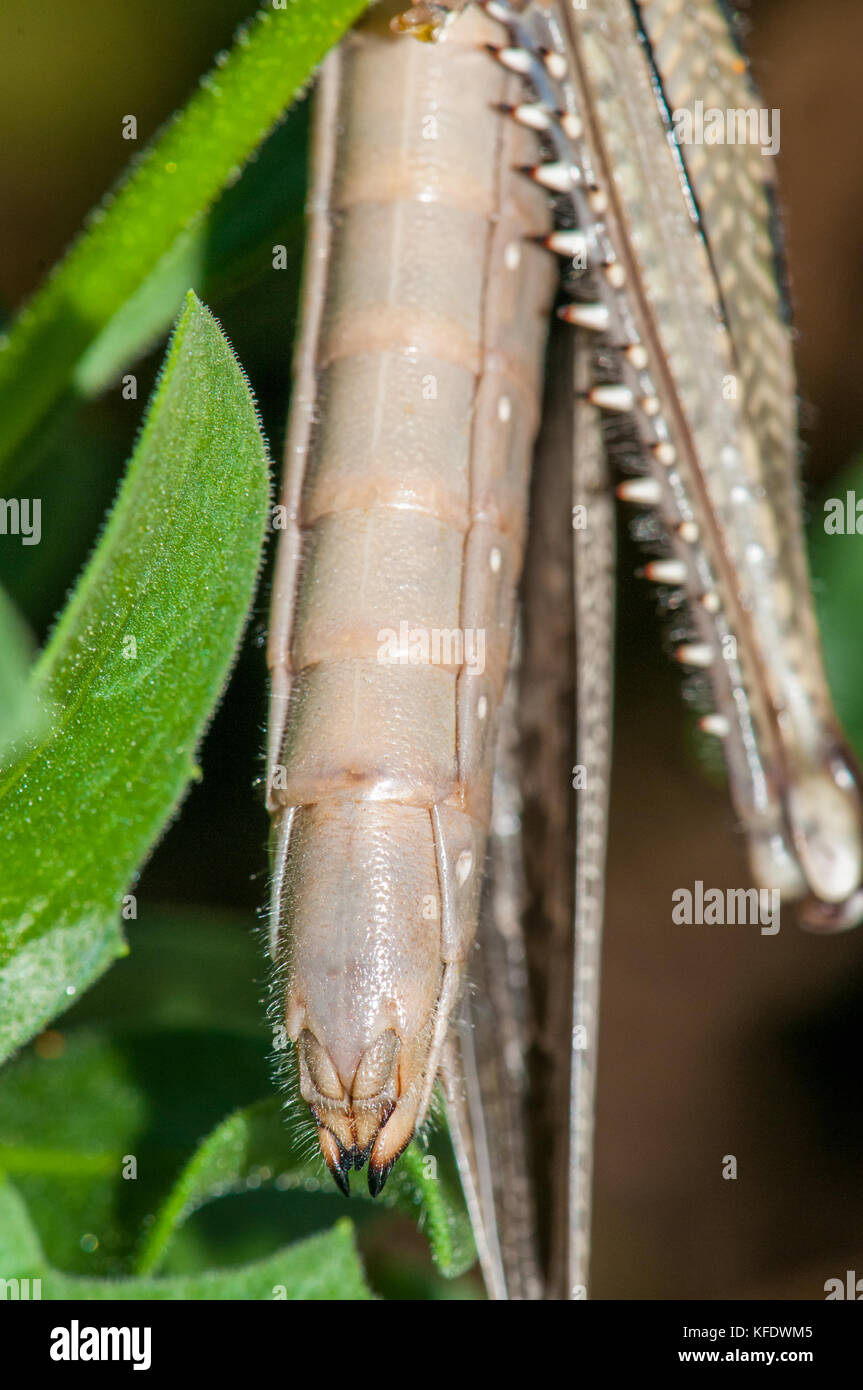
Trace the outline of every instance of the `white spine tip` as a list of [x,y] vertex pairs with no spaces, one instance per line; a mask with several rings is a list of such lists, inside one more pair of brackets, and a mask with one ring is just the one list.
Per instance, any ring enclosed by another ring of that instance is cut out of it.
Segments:
[[676,586],[684,586],[687,576],[687,567],[683,561],[672,559],[649,562],[644,569],[645,577],[652,582]]
[[636,370],[644,370],[647,368],[649,359],[648,353],[643,344],[638,343],[628,345],[625,350],[625,354],[628,360]]
[[675,652],[675,658],[680,664],[700,668],[709,668],[713,663],[713,650],[708,643],[688,643],[680,646]]
[[653,453],[658,462],[664,467],[672,467],[676,461],[676,451],[673,445],[668,440],[662,440],[653,447]]
[[548,130],[551,124],[551,117],[546,108],[538,104],[521,104],[512,108],[511,114],[518,123],[526,127],[540,132]]
[[560,318],[565,322],[588,329],[601,332],[607,331],[610,321],[610,315],[608,307],[601,303],[573,303],[560,308],[558,312]]
[[627,412],[632,410],[634,405],[634,397],[632,391],[623,384],[606,384],[596,386],[588,392],[588,401],[602,409],[618,412]]
[[615,261],[605,267],[606,278],[610,286],[615,289],[620,289],[625,285],[626,277],[624,269],[620,262]]
[[608,209],[608,196],[604,189],[595,188],[590,191],[588,198],[588,202],[593,212],[598,215],[602,215]]
[[572,112],[566,112],[561,115],[560,120],[560,124],[563,131],[570,140],[577,140],[583,135],[583,126],[579,117]]
[[699,719],[698,726],[703,733],[720,738],[726,738],[730,731],[730,722],[724,715],[714,713],[706,715]]
[[685,521],[677,528],[677,533],[681,541],[691,545],[697,543],[700,534],[699,529],[696,523],[692,521]]
[[544,56],[544,62],[546,70],[553,80],[557,81],[561,81],[567,76],[567,66],[566,61],[562,54],[554,52],[547,52]]
[[490,50],[499,62],[508,69],[522,75],[528,75],[531,68],[531,55],[526,49],[507,47],[497,48],[490,45]]
[[639,505],[654,506],[659,504],[662,494],[662,488],[657,480],[647,477],[629,479],[617,486],[616,493],[618,498],[622,501]]
[[707,613],[714,615],[719,612],[721,605],[718,594],[711,589],[703,594],[700,601],[702,606]]
[[550,191],[560,193],[570,192],[578,178],[578,172],[574,166],[561,162],[551,162],[530,167],[528,173],[533,180]]
[[567,257],[576,258],[586,257],[587,251],[587,238],[584,232],[574,229],[554,231],[545,240],[546,247],[557,254]]

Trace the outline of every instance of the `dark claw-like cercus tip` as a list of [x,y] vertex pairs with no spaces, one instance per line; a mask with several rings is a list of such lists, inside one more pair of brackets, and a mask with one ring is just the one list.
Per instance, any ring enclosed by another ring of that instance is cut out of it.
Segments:
[[377,1197],[381,1192],[394,1165],[394,1160],[380,1165],[370,1162],[368,1168],[368,1186],[370,1194],[373,1198]]
[[337,1186],[345,1197],[350,1197],[350,1185],[349,1174],[354,1162],[355,1150],[347,1150],[329,1130],[322,1126],[318,1130],[319,1145],[330,1172]]

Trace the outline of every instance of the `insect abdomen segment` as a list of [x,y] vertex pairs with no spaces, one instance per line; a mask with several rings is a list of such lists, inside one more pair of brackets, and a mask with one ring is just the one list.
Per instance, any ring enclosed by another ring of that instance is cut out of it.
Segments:
[[556,276],[551,257],[538,243],[551,227],[547,197],[517,171],[539,158],[534,134],[501,119],[498,108],[521,95],[522,83],[489,60],[484,44],[502,37],[499,27],[478,11],[467,12],[441,45],[424,46],[389,34],[386,6],[352,34],[325,67],[319,99],[319,178],[314,193],[305,311],[285,496],[295,526],[286,533],[277,581],[271,653],[275,687],[270,799],[276,823],[275,947],[285,977],[287,1030],[298,1046],[301,1088],[318,1121],[322,1151],[340,1184],[367,1159],[374,1191],[426,1113],[449,1017],[475,927],[489,816],[496,713],[506,676],[523,542],[531,451],[538,423],[544,344]]

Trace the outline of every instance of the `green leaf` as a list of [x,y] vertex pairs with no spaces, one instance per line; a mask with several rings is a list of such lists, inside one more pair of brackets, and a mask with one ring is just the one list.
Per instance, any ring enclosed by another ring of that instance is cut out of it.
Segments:
[[[288,287],[298,285],[304,227],[305,173],[308,138],[308,109],[305,103],[292,109],[286,121],[272,132],[235,185],[226,189],[208,215],[180,236],[146,280],[114,316],[80,359],[72,380],[77,394],[92,398],[117,380],[122,370],[162,337],[175,317],[176,308],[189,286],[210,303],[261,283],[263,273],[284,275]],[[276,244],[285,244],[289,260],[285,271],[272,272],[272,248]]]
[[43,1297],[60,1299],[189,1300],[214,1300],[367,1301],[372,1299],[355,1246],[352,1224],[343,1217],[328,1230],[291,1245],[258,1262],[243,1267],[161,1279],[91,1280],[60,1276],[56,1283],[50,1275],[43,1287]]
[[185,108],[169,123],[106,201],[92,214],[85,231],[14,324],[0,354],[0,475],[51,407],[68,389],[84,352],[174,246],[178,238],[211,206],[223,187],[238,177],[240,168],[307,81],[328,50],[365,8],[365,0],[290,0],[285,9],[264,9],[247,29],[241,30],[231,52],[221,55]]
[[105,532],[32,677],[32,692],[50,714],[49,733],[0,780],[0,841],[4,850],[0,889],[0,1058],[6,1056],[73,1000],[124,949],[118,921],[122,895],[195,774],[194,751],[226,679],[251,602],[268,508],[268,465],[252,398],[239,366],[211,314],[191,295],[181,316],[139,441]]
[[176,316],[176,308],[190,288],[200,295],[211,288],[205,285],[204,267],[207,239],[207,220],[202,220],[180,234],[152,272],[117,311],[79,359],[72,378],[75,389],[82,397],[94,397],[106,389],[124,367],[156,343]]
[[[138,1273],[149,1273],[159,1267],[176,1232],[195,1210],[216,1198],[274,1182],[280,1191],[333,1192],[332,1181],[319,1156],[305,1108],[298,1110],[289,1126],[281,1103],[274,1097],[230,1115],[199,1147],[154,1221],[137,1262]],[[452,1159],[446,1132],[434,1134],[427,1152],[415,1142],[400,1159],[376,1205],[402,1210],[415,1218],[425,1229],[438,1270],[452,1278],[469,1268],[475,1257],[469,1222]],[[372,1201],[358,1184],[356,1195],[366,1202]]]
[[29,698],[28,677],[32,661],[32,643],[25,624],[4,591],[0,588],[0,766],[12,745],[22,739],[34,736],[41,721],[39,708]]
[[351,1223],[343,1218],[327,1231],[287,1247],[262,1260],[244,1267],[162,1279],[97,1280],[67,1275],[49,1266],[23,1200],[10,1182],[0,1181],[0,1268],[8,1284],[10,1280],[40,1279],[42,1300],[255,1300],[260,1299],[364,1301],[372,1298],[356,1250]]

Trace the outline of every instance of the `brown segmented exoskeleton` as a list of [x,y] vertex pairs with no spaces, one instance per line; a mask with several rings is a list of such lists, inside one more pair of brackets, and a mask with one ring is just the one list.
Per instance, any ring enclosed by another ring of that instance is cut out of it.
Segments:
[[[854,923],[861,910],[861,807],[856,774],[831,710],[809,591],[797,489],[793,367],[774,232],[770,163],[753,143],[682,147],[671,138],[670,112],[697,100],[722,109],[754,105],[745,66],[714,0],[486,4],[377,6],[323,66],[317,99],[304,309],[296,362],[269,654],[272,677],[269,792],[275,841],[271,944],[287,1030],[298,1051],[300,1088],[316,1119],[321,1150],[340,1187],[367,1161],[373,1194],[425,1118],[436,1079],[445,1079],[449,1115],[489,1292],[496,1297],[583,1297],[586,1289],[612,676],[613,528],[606,450],[610,419],[629,422],[622,500],[644,508],[656,552],[644,573],[688,605],[677,660],[709,674],[712,702],[702,726],[722,739],[735,813],[747,838],[754,881],[801,902],[807,924],[826,930]],[[552,1118],[543,1141],[551,1154],[553,1237],[536,1246],[531,1185],[537,1140],[524,1129],[542,1107]],[[539,1100],[528,1082],[526,974],[543,977],[542,1032],[556,1036]],[[513,643],[533,452],[540,421],[522,634]],[[533,923],[521,928],[525,874],[520,829],[544,874]],[[560,259],[565,265],[564,339],[554,335],[543,407],[543,364]],[[573,676],[557,672],[570,609],[574,612]],[[564,833],[576,818],[573,931]],[[568,678],[576,695],[575,735],[558,733]],[[524,729],[553,752],[524,763]],[[466,973],[477,985],[455,1023]],[[569,754],[586,779],[569,790]],[[525,800],[545,808],[531,826]]]

